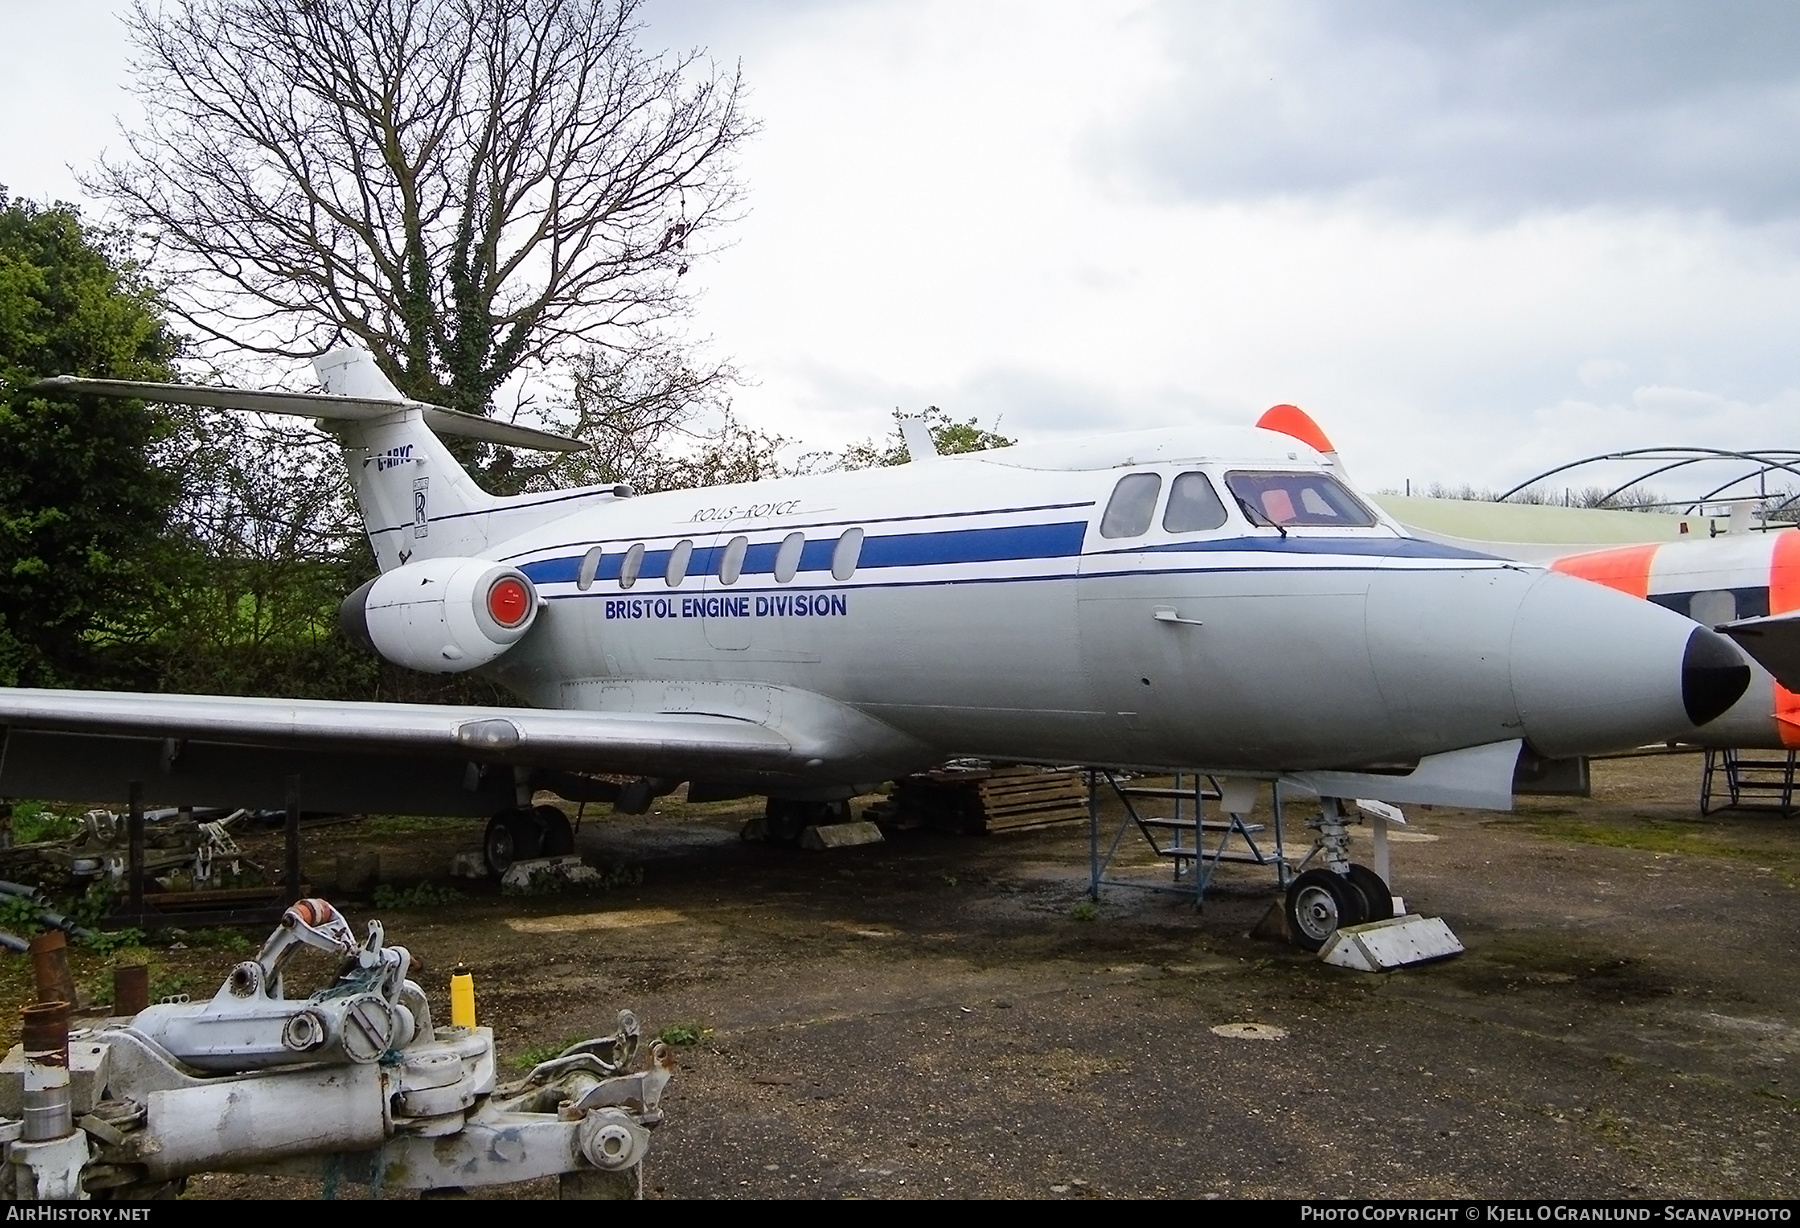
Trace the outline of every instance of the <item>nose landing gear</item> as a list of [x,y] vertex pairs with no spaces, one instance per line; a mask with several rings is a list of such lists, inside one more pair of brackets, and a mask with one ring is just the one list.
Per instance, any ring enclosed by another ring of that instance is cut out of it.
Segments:
[[1343,799],[1323,797],[1320,816],[1309,824],[1319,830],[1319,849],[1326,866],[1305,871],[1288,888],[1285,907],[1288,932],[1295,944],[1307,950],[1319,950],[1338,928],[1394,917],[1392,890],[1376,871],[1348,860],[1348,834]]

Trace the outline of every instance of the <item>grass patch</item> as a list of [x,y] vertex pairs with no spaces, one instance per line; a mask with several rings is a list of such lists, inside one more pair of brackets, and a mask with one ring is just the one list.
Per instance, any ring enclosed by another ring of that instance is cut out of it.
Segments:
[[512,1058],[510,1063],[514,1068],[527,1071],[547,1061],[557,1058],[570,1047],[588,1038],[566,1038],[554,1044],[541,1044],[528,1047]]
[[1543,812],[1521,814],[1503,824],[1521,826],[1541,837],[1568,843],[1627,849],[1643,852],[1752,861],[1769,868],[1788,885],[1800,885],[1800,860],[1796,860],[1794,844],[1788,839],[1763,845],[1740,843],[1743,830],[1724,824],[1674,820],[1638,815],[1627,821],[1603,822]]
[[471,829],[484,828],[487,820],[415,816],[371,815],[365,817],[352,828],[361,836],[382,837],[441,833],[447,825],[460,824]]
[[1092,900],[1082,900],[1072,906],[1069,912],[1070,919],[1081,922],[1092,922],[1098,918],[1098,907]]
[[712,1030],[697,1023],[678,1023],[668,1025],[661,1029],[656,1038],[670,1047],[688,1047],[696,1045],[712,1035]]

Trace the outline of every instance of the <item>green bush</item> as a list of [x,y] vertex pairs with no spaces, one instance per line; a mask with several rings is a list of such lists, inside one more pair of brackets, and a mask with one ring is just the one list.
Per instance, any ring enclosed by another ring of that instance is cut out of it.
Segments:
[[373,892],[373,902],[376,908],[384,910],[399,910],[434,907],[457,903],[466,898],[462,892],[453,888],[427,883],[420,883],[410,888],[398,889],[387,884],[379,884]]
[[13,803],[12,826],[14,844],[24,844],[67,839],[81,830],[82,824],[80,816],[60,813],[42,802],[25,801]]
[[24,937],[34,935],[43,929],[41,918],[42,907],[27,897],[12,895],[0,895],[0,929]]

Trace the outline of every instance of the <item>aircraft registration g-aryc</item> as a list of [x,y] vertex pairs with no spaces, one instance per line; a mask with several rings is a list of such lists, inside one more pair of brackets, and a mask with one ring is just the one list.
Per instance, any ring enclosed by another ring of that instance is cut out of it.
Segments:
[[307,415],[339,439],[381,571],[344,603],[344,625],[392,663],[428,672],[481,671],[530,706],[470,707],[37,690],[0,690],[0,794],[118,798],[132,781],[166,804],[277,805],[293,773],[309,809],[488,816],[489,863],[569,848],[567,822],[529,807],[535,788],[636,812],[685,781],[694,799],[764,795],[776,835],[828,818],[874,784],[957,757],[1276,780],[1319,796],[1323,867],[1300,875],[1288,894],[1289,923],[1303,944],[1318,947],[1335,926],[1389,915],[1387,885],[1348,859],[1343,798],[1507,808],[1521,757],[1568,757],[1691,736],[1743,693],[1750,671],[1731,642],[1671,611],[1562,574],[1412,537],[1355,491],[1316,425],[1282,406],[1255,428],[1171,428],[935,457],[915,438],[909,465],[636,496],[622,485],[500,498],[481,491],[432,432],[526,447],[576,449],[574,441],[402,399],[366,353],[340,350],[315,363],[327,394],[280,394],[59,377],[40,388]]

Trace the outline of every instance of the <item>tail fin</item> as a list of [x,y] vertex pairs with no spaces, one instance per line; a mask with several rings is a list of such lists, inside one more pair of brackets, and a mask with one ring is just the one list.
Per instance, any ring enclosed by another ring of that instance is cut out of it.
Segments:
[[473,555],[488,544],[488,515],[509,501],[483,491],[425,423],[422,407],[406,402],[366,351],[340,349],[314,359],[314,370],[330,395],[391,405],[384,416],[333,422],[327,428],[339,439],[357,501],[380,568],[384,572],[414,559]]
[[370,353],[343,348],[315,359],[315,370],[328,391],[320,395],[57,376],[30,385],[36,391],[109,396],[297,415],[323,420],[341,441],[356,496],[380,567],[385,572],[412,559],[470,555],[545,520],[571,512],[570,497],[585,492],[601,498],[615,494],[613,487],[553,496],[498,497],[484,493],[433,432],[547,451],[579,451],[589,446],[575,440],[405,398],[383,374]]

